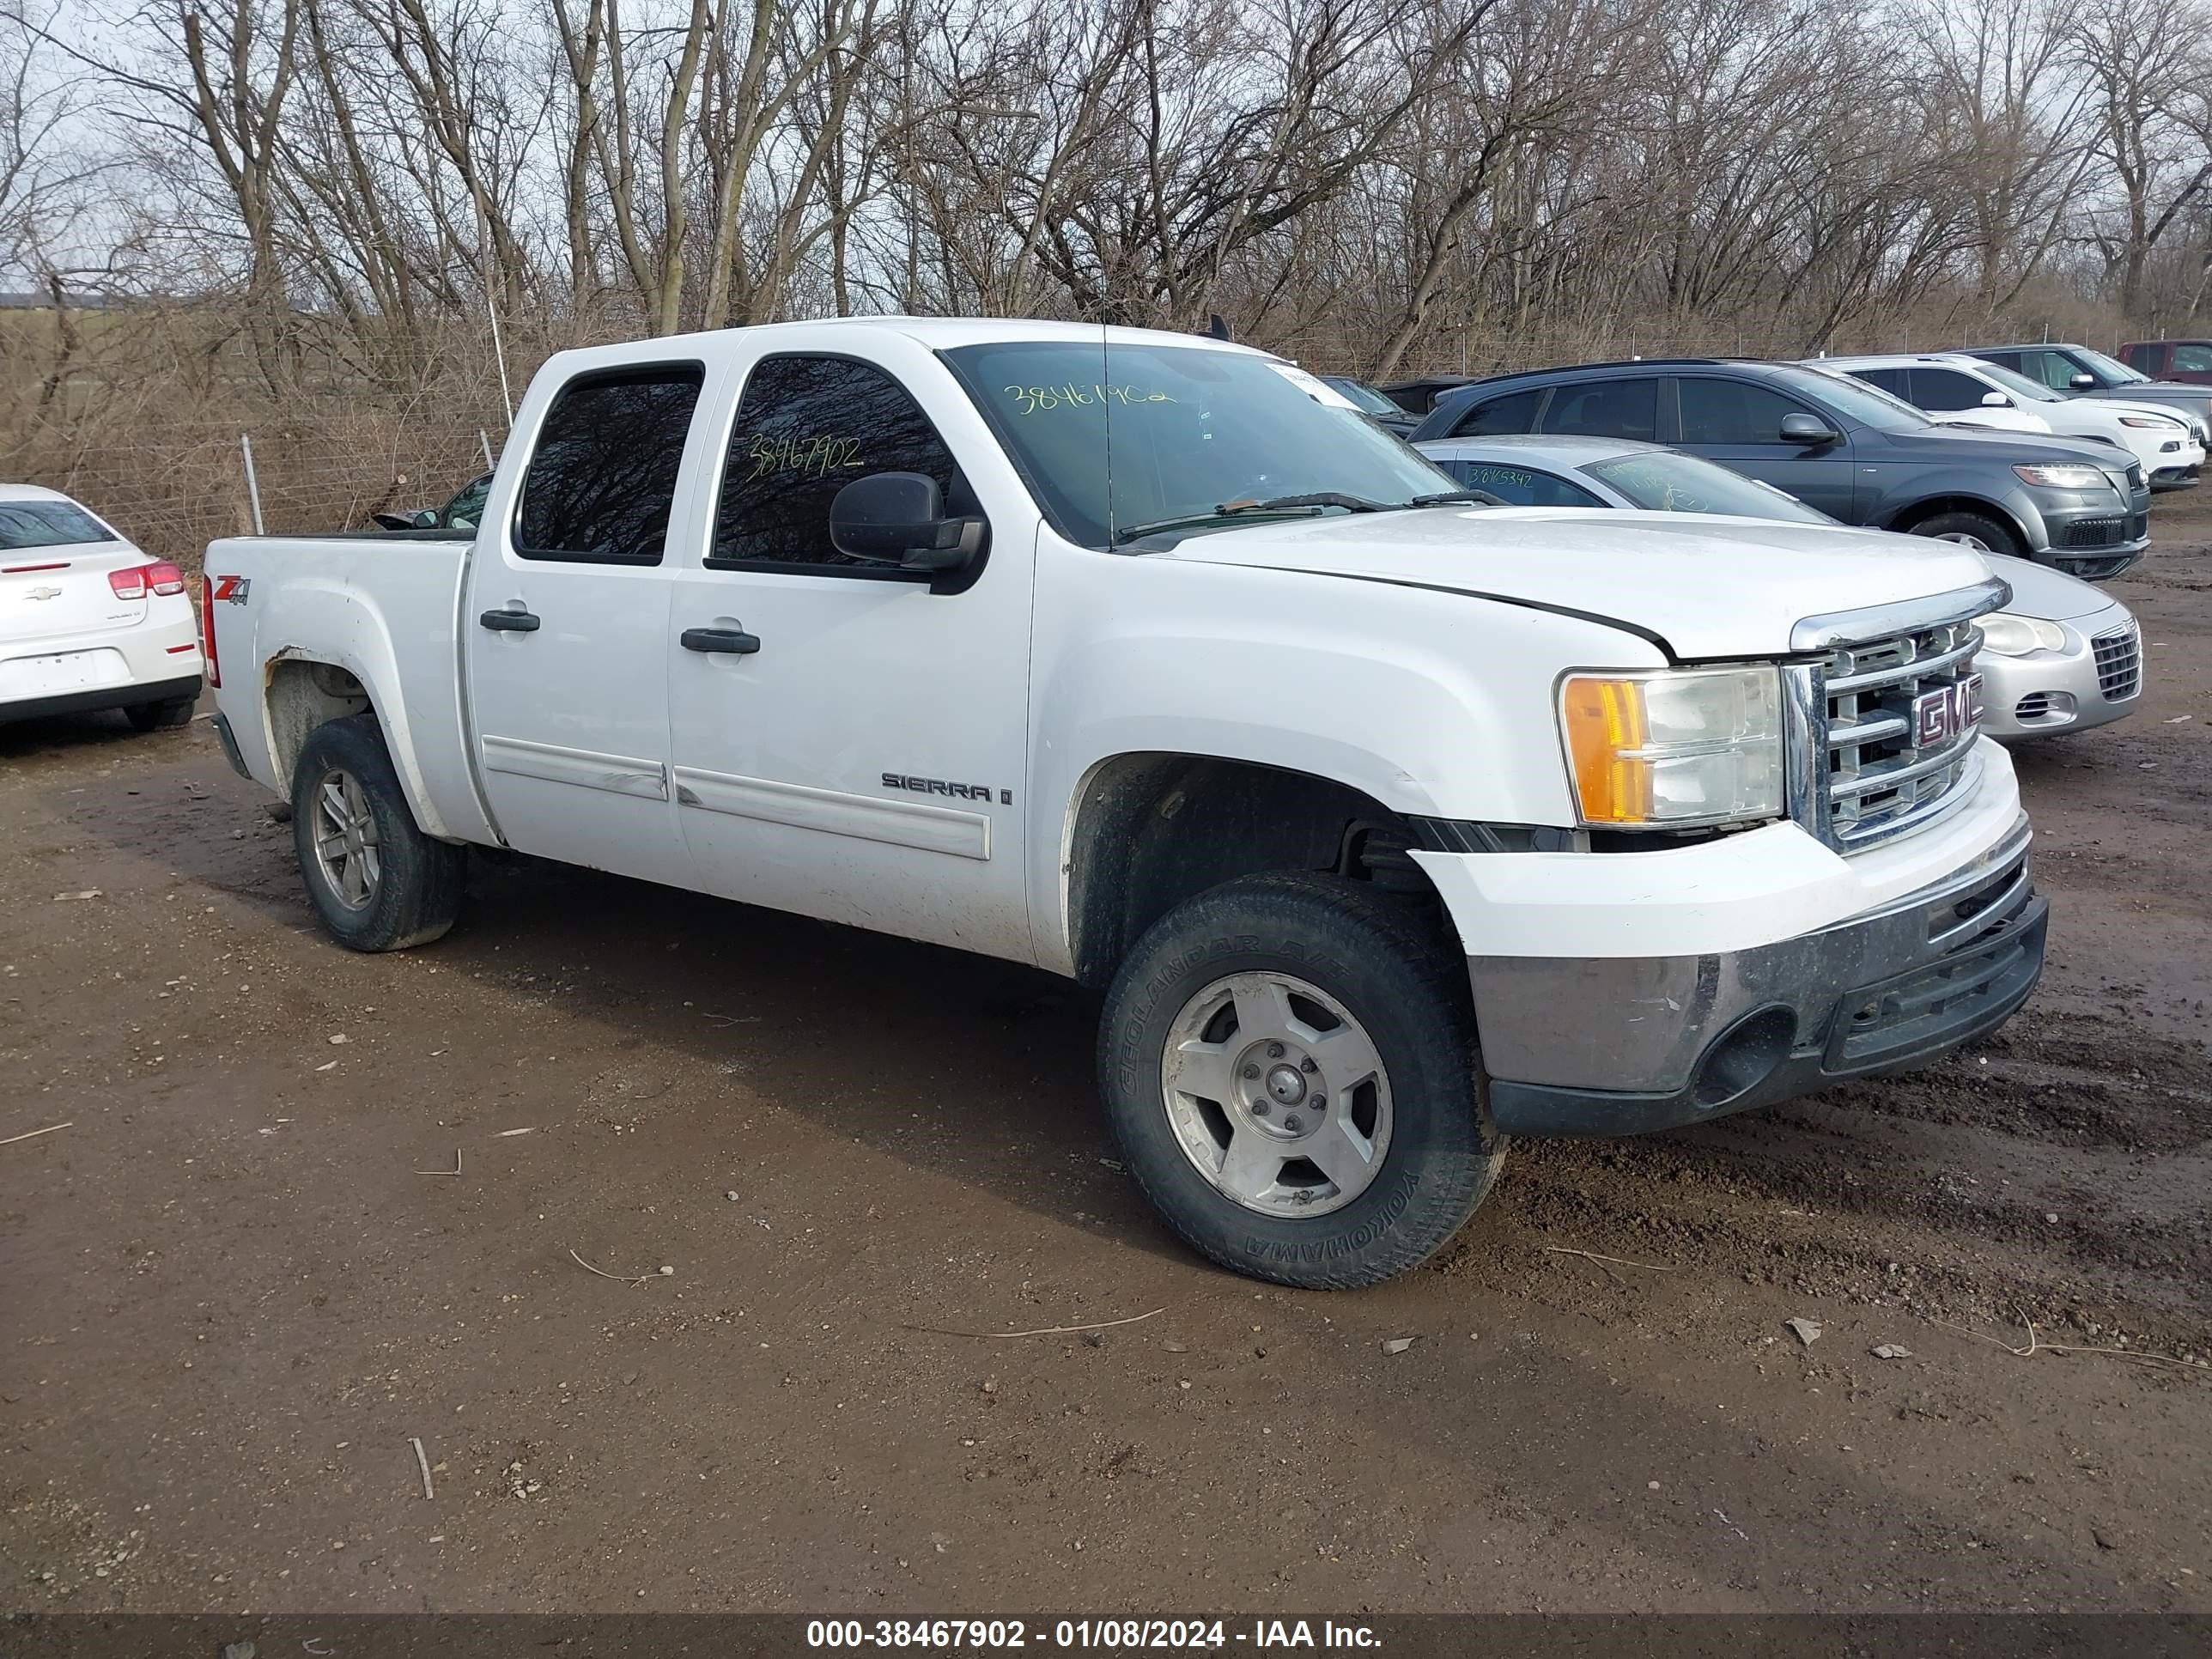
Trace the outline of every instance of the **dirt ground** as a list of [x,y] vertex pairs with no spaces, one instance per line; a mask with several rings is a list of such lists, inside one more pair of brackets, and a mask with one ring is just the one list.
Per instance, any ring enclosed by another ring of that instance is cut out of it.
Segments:
[[[2051,970],[2030,1009],[1998,1037],[1929,1071],[1679,1133],[1613,1145],[1522,1145],[1493,1198],[1443,1260],[1382,1290],[1332,1297],[1264,1289],[1212,1270],[1171,1242],[1115,1167],[1092,1097],[1093,999],[1035,973],[611,878],[532,866],[481,869],[464,924],[437,947],[382,958],[345,954],[314,929],[284,830],[225,765],[207,726],[140,738],[110,715],[0,729],[0,1138],[69,1124],[0,1147],[0,1610],[789,1610],[863,1613],[1978,1609],[2212,1611],[2212,489],[2156,511],[2153,556],[2116,588],[2144,617],[2150,686],[2122,725],[2017,752],[2053,914]],[[1085,1336],[949,1334],[1056,1327],[1151,1316]]]

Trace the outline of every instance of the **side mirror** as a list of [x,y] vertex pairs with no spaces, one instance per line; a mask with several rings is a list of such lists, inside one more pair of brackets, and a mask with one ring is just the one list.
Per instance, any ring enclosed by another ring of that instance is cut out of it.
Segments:
[[1802,412],[1793,412],[1784,416],[1780,427],[1780,437],[1783,441],[1811,447],[1830,444],[1840,441],[1842,434],[1817,416]]
[[927,475],[894,471],[866,476],[843,486],[833,499],[829,520],[834,547],[848,556],[930,574],[934,579],[949,578],[971,567],[982,552],[988,526],[981,517],[945,517],[937,483]]
[[2094,389],[2098,383],[2094,376],[2086,373],[2076,373],[2069,378],[2069,384],[2071,388],[2078,391]]
[[1992,390],[1984,393],[1980,400],[1981,406],[1987,408],[2004,408],[2012,406],[2012,400],[2007,394],[2000,391]]
[[436,508],[425,508],[417,511],[412,516],[413,527],[425,529],[439,527],[440,514]]

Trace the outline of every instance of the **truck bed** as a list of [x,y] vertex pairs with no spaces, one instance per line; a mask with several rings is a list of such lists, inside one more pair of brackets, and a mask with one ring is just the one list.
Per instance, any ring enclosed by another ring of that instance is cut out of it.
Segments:
[[470,764],[457,623],[472,535],[460,531],[232,538],[210,544],[204,564],[219,659],[238,676],[251,677],[258,662],[270,678],[270,696],[233,679],[217,690],[217,699],[249,774],[281,796],[291,793],[289,760],[313,724],[345,712],[331,677],[289,661],[306,652],[351,674],[378,714],[419,821],[430,834],[484,842],[495,839]]

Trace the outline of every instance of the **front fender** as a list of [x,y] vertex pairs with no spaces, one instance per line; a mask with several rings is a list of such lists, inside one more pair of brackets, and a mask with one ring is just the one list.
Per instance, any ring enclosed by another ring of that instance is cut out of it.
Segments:
[[1565,826],[1575,823],[1554,710],[1558,678],[1567,668],[1662,666],[1665,658],[1649,642],[1598,623],[1482,599],[1316,574],[1188,565],[1149,569],[1140,559],[1112,560],[1118,592],[1087,611],[1079,599],[1059,613],[1056,595],[1042,604],[1031,712],[1033,740],[1027,839],[1033,848],[1030,898],[1041,959],[1066,969],[1071,959],[1067,883],[1088,781],[1109,761],[1135,754],[1183,755],[1243,762],[1313,776],[1361,792],[1397,815]]
[[1933,501],[1954,501],[1980,510],[2018,529],[2030,553],[2049,547],[2049,532],[2034,499],[2021,486],[1992,489],[1985,469],[1944,467],[1929,469],[1886,489],[1869,520],[1877,527],[1893,530]]

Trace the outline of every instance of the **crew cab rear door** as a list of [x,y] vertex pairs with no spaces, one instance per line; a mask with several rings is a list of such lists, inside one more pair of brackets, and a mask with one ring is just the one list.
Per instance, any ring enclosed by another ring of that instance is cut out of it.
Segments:
[[699,362],[586,368],[560,385],[536,413],[526,408],[514,440],[531,443],[529,458],[512,500],[494,490],[471,560],[471,591],[463,617],[472,732],[485,794],[500,832],[511,846],[535,855],[681,884],[690,871],[676,821],[668,767],[669,550],[696,532],[697,506],[687,440],[708,377]]
[[[733,365],[720,442],[706,445],[720,475],[701,491],[711,520],[676,577],[668,635],[672,760],[678,819],[693,861],[690,885],[737,899],[1008,957],[1031,957],[1020,835],[1036,516],[975,411],[943,364],[918,342],[877,335],[866,362],[849,354],[850,335],[825,328],[818,337],[794,331]],[[927,577],[844,556],[830,544],[829,508],[845,483],[879,471],[921,472],[937,480],[949,514],[982,513],[993,527],[981,568],[934,592]],[[986,500],[970,482],[979,464],[996,496]]]

